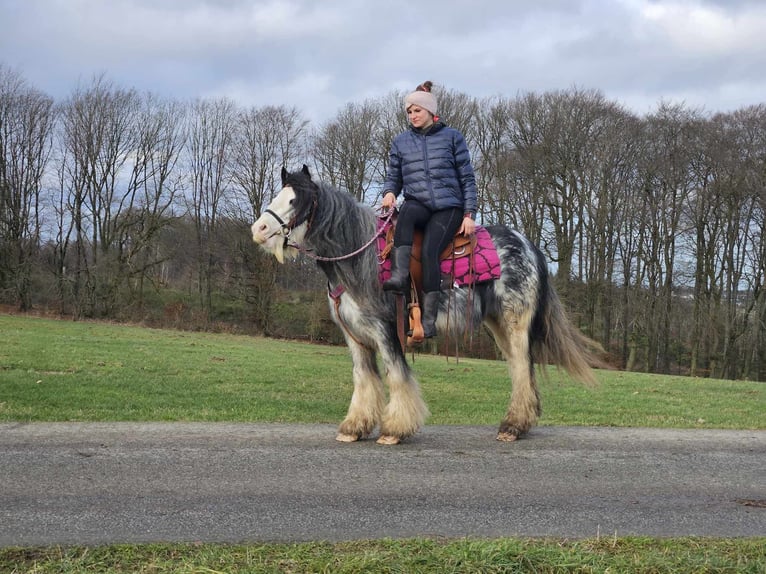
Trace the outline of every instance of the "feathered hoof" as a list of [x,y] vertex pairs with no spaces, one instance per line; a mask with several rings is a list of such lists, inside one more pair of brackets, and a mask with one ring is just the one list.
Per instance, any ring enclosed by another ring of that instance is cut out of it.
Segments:
[[390,435],[382,435],[376,440],[377,444],[384,445],[395,445],[400,443],[401,439],[398,437]]
[[516,441],[519,437],[519,435],[512,432],[506,432],[499,432],[496,437],[496,441],[507,442],[512,442]]
[[349,443],[358,441],[361,437],[359,435],[339,433],[336,436],[336,441],[345,443]]

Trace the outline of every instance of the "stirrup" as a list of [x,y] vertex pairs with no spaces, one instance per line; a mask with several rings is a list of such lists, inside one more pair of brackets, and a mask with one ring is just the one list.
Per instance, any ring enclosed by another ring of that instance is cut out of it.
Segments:
[[420,306],[416,303],[409,303],[409,310],[410,328],[407,333],[407,345],[409,346],[419,344],[424,340],[424,331],[421,319],[421,311]]

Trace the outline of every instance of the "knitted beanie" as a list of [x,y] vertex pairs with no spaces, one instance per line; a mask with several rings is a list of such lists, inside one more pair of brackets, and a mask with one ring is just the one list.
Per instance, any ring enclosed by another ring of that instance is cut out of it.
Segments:
[[432,83],[428,81],[422,84],[413,92],[407,95],[404,99],[404,106],[406,112],[411,105],[416,105],[428,111],[433,115],[437,115],[438,106],[436,98],[430,91]]

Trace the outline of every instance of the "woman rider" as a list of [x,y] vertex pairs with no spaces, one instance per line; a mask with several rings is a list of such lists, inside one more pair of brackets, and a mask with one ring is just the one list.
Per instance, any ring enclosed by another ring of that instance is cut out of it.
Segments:
[[439,305],[441,280],[439,256],[458,231],[467,237],[475,232],[475,217],[477,206],[477,193],[474,173],[465,139],[459,131],[439,121],[436,97],[431,92],[432,82],[426,81],[404,98],[404,105],[411,127],[394,138],[390,152],[388,175],[384,187],[382,207],[393,208],[400,193],[404,195],[395,230],[392,257],[392,276],[383,285],[384,290],[403,292],[409,287],[409,266],[415,228],[423,229],[422,255],[423,285],[423,301],[422,322],[425,338],[436,336],[435,323]]

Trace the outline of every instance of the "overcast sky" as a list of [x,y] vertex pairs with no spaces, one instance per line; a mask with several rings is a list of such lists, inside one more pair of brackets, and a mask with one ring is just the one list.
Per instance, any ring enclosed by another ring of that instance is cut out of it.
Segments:
[[182,99],[227,96],[245,106],[294,105],[310,119],[321,122],[336,114],[346,103],[385,96],[393,90],[409,90],[428,78],[445,88],[478,97],[575,88],[596,89],[640,115],[652,111],[661,100],[679,102],[711,112],[731,110],[766,102],[766,0],[129,0],[0,0],[0,62],[21,73],[31,85],[60,100],[101,73],[118,85]]

